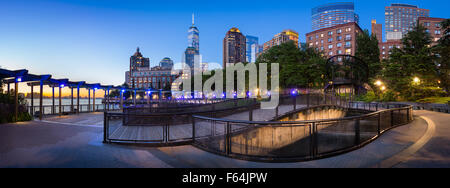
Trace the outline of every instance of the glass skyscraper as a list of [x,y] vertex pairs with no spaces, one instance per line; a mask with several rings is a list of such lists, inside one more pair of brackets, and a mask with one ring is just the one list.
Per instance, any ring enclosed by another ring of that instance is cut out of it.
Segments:
[[256,60],[257,53],[259,53],[259,50],[258,37],[252,36],[247,35],[246,38],[246,61],[249,62],[254,63]]
[[312,29],[313,31],[334,26],[351,22],[359,23],[359,16],[355,12],[354,3],[350,2],[341,2],[339,3],[332,3],[319,6],[312,9]]
[[197,54],[199,54],[199,32],[198,28],[193,24],[195,24],[194,19],[194,15],[192,15],[192,26],[189,28],[188,33],[188,47],[192,47],[195,48]]
[[429,10],[425,9],[421,9],[414,5],[402,4],[390,4],[392,5],[385,8],[385,20],[386,40],[398,40],[402,39],[403,35],[404,35],[412,29],[414,25],[416,25],[417,21],[419,17],[429,17]]

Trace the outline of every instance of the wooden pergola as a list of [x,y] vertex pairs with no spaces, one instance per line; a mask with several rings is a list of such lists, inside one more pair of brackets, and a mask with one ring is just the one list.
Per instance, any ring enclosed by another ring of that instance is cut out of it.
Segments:
[[[59,88],[59,115],[62,115],[62,88],[67,87],[71,88],[71,111],[78,114],[80,111],[80,89],[84,88],[88,90],[88,110],[91,110],[91,91],[92,89],[93,99],[92,111],[95,111],[95,94],[98,89],[104,90],[106,99],[109,99],[110,94],[110,90],[118,90],[120,93],[120,108],[123,109],[123,93],[126,91],[134,92],[133,99],[133,104],[136,105],[136,92],[148,92],[146,93],[148,103],[150,103],[151,97],[151,93],[159,93],[159,97],[161,98],[162,90],[127,88],[121,86],[103,85],[99,83],[89,84],[84,81],[69,81],[69,79],[53,79],[51,75],[39,75],[29,74],[27,69],[15,70],[0,69],[0,77],[3,81],[3,83],[7,84],[8,94],[10,94],[10,84],[14,84],[15,108],[15,117],[17,121],[19,108],[18,99],[18,95],[19,83],[27,83],[27,85],[31,87],[32,98],[31,96],[31,113],[34,117],[34,87],[39,85],[39,119],[42,120],[44,112],[43,111],[43,86],[47,85],[52,88],[52,113],[55,113],[55,88]],[[74,91],[75,87],[77,91],[77,98],[76,109],[75,111],[74,98]],[[109,100],[105,101],[107,107],[103,110],[109,110]]]

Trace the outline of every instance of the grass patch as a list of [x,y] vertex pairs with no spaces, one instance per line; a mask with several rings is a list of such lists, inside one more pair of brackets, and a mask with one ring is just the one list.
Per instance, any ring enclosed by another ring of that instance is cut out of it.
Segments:
[[449,100],[450,102],[450,97],[428,97],[430,98],[426,98],[418,100],[415,102],[424,103],[429,103],[444,104],[448,104]]

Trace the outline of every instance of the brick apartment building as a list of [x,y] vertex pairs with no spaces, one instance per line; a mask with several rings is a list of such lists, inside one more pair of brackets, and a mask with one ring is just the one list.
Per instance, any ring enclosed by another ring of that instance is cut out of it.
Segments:
[[327,28],[320,29],[306,34],[307,45],[320,51],[323,52],[324,56],[331,57],[337,55],[350,55],[354,56],[356,51],[356,39],[358,34],[363,32],[359,25],[354,22],[342,24]]

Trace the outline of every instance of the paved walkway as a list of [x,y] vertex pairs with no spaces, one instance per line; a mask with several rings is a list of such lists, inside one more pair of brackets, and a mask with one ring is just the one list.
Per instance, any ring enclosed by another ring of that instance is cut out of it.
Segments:
[[425,111],[415,111],[416,122],[391,130],[370,144],[358,150],[335,157],[313,161],[294,163],[283,163],[279,164],[250,162],[223,157],[200,150],[192,146],[187,146],[155,148],[102,144],[102,123],[103,117],[102,113],[84,114],[77,116],[68,116],[47,118],[43,121],[0,125],[0,167],[146,167],[227,167],[231,168],[250,167],[262,168],[275,167],[399,167],[450,167],[450,114]]

